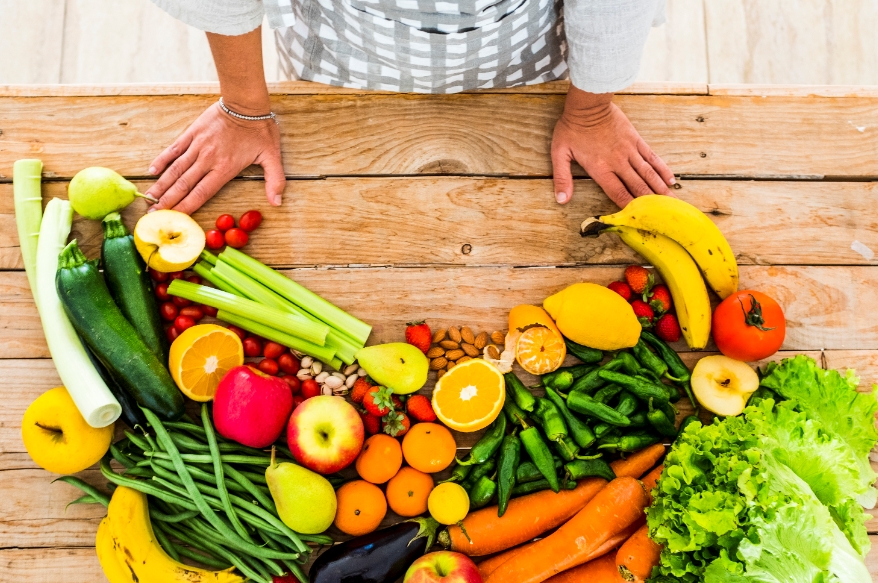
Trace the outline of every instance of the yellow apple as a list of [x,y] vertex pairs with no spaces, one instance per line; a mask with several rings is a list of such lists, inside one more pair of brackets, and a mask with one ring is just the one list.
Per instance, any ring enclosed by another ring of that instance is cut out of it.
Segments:
[[171,210],[159,210],[143,215],[136,224],[133,234],[135,245],[148,267],[160,272],[174,272],[186,269],[196,262],[205,246],[205,234],[201,227],[189,216],[182,212]]
[[699,403],[711,412],[724,416],[732,416],[740,414],[746,406],[747,402],[752,394],[758,389],[759,383],[758,375],[747,363],[720,355],[705,357],[698,361],[692,373],[691,384],[694,394]]

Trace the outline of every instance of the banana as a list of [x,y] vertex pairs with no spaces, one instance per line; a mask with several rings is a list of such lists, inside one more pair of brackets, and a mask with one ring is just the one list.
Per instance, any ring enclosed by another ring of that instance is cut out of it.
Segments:
[[583,236],[598,235],[603,228],[600,224],[630,227],[660,234],[670,238],[684,247],[699,266],[709,286],[722,300],[738,290],[738,268],[732,249],[718,227],[696,207],[679,199],[662,195],[648,195],[636,198],[623,209],[615,214],[588,219],[582,223],[581,232]]
[[233,573],[233,568],[222,571],[211,571],[192,567],[173,560],[156,541],[150,520],[146,494],[120,485],[114,492],[109,505],[108,514],[99,527],[96,542],[97,553],[103,569],[110,583],[243,583],[244,579]]
[[616,226],[605,229],[617,233],[623,242],[642,256],[657,269],[668,286],[676,308],[677,316],[684,338],[691,349],[698,350],[705,348],[708,341],[711,327],[711,308],[707,289],[698,267],[690,255],[682,246],[668,237],[657,233],[621,226]]

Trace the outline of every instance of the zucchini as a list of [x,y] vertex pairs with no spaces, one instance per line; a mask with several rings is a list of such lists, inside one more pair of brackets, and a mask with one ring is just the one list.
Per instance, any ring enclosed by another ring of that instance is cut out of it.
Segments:
[[122,222],[119,213],[113,211],[103,219],[104,238],[101,249],[101,256],[105,280],[113,300],[144,342],[165,365],[168,361],[169,344],[161,320],[156,300],[145,264],[134,244],[133,238]]
[[74,239],[60,254],[56,282],[57,291],[65,311],[73,326],[94,354],[109,372],[140,406],[151,410],[164,420],[177,420],[184,412],[184,399],[164,365],[143,341],[113,301],[106,284],[95,263],[87,260]]

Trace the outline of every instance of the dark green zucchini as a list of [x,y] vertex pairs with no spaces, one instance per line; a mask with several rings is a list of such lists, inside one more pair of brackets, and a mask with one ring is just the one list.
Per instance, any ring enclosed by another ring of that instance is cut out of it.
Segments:
[[183,414],[184,400],[165,366],[146,345],[113,301],[106,284],[95,263],[87,260],[74,239],[60,254],[56,285],[60,300],[73,326],[98,359],[121,386],[132,395],[139,405],[149,409],[164,420],[176,420]]
[[122,222],[119,213],[113,212],[103,219],[104,238],[101,249],[101,255],[105,281],[112,297],[116,304],[144,342],[163,363],[167,365],[169,347],[145,263],[136,249],[133,239]]

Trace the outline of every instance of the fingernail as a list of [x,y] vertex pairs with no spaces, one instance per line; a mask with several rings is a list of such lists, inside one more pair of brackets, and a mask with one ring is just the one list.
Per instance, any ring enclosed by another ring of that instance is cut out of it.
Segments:
[[566,193],[562,192],[558,192],[557,194],[556,192],[556,200],[558,203],[562,203],[566,202],[567,198],[567,197]]
[[151,213],[157,210],[156,206],[152,206],[147,209],[147,213]]
[[674,186],[676,183],[676,179],[673,177],[672,177],[669,182],[669,185]]
[[274,195],[272,199],[272,205],[276,206],[280,206],[281,204],[281,195]]
[[156,174],[156,170],[154,166],[150,166],[148,170],[148,172],[150,175],[154,175]]

